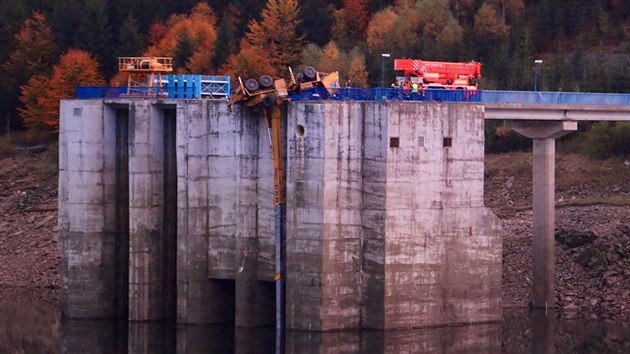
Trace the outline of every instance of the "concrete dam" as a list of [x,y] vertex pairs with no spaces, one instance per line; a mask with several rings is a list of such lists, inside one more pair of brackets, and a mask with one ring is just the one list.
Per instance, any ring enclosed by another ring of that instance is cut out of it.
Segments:
[[[286,203],[284,210],[286,269],[286,325],[289,330],[324,331],[367,328],[394,329],[491,322],[501,320],[501,268],[502,232],[498,218],[484,205],[484,105],[471,103],[332,101],[289,102],[283,114]],[[195,324],[232,322],[239,327],[274,325],[274,249],[273,166],[267,127],[259,110],[235,106],[231,112],[224,101],[126,98],[111,100],[64,100],[61,104],[59,203],[59,227],[65,288],[64,313],[71,318],[124,318],[134,321],[173,319],[180,323]]]

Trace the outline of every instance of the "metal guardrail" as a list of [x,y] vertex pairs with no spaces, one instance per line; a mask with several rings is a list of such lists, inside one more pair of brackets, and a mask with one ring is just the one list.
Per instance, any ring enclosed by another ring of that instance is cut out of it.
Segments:
[[[476,91],[431,89],[423,90],[416,94],[397,88],[340,88],[329,91],[324,88],[313,88],[300,93],[291,94],[290,99],[294,101],[317,101],[321,100],[356,101],[418,101],[451,102],[504,103],[589,105],[630,105],[630,94],[604,93],[543,92],[482,90]],[[203,85],[186,85],[184,89],[174,86],[171,93],[167,86],[164,90],[169,98],[202,98],[218,96],[227,97],[229,90],[229,83],[221,82],[214,82],[212,89],[215,94],[209,95],[203,92],[205,83],[196,80]],[[127,87],[77,87],[77,98],[86,99],[118,98],[126,94]]]
[[144,97],[158,96],[162,98],[185,99],[208,98],[220,97],[225,98],[229,96],[230,92],[230,76],[192,75],[162,75],[162,89],[154,85],[150,87],[143,86],[131,88],[131,92],[128,92],[128,87],[77,87],[76,94],[76,98],[83,99],[87,99],[118,98],[126,95],[135,96],[146,96]]
[[313,88],[300,93],[291,94],[290,99],[294,101],[322,100],[327,99],[344,101],[348,100],[365,101],[432,101],[455,102],[479,102],[478,91],[452,90],[443,90],[437,89],[423,90],[417,93],[413,93],[407,90],[392,88],[347,88],[331,89],[330,92],[324,88]]
[[630,105],[630,94],[606,93],[587,93],[565,92],[540,92],[518,91],[498,91],[484,90],[479,92],[479,102],[490,103],[521,103],[544,104],[593,105]]
[[127,87],[102,87],[92,86],[88,87],[82,86],[84,87],[77,87],[76,92],[76,98],[83,99],[94,99],[113,98],[117,98],[126,93],[127,91]]

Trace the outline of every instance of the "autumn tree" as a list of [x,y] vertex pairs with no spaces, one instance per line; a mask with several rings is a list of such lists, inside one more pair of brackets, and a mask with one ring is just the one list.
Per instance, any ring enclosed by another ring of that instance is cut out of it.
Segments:
[[234,83],[239,75],[245,79],[253,78],[257,79],[262,75],[278,76],[277,68],[272,62],[266,50],[258,46],[253,46],[244,40],[241,42],[239,54],[231,55],[225,65],[220,68],[220,73],[231,76]]
[[[213,59],[215,48],[215,43],[217,35],[215,27],[216,23],[216,18],[211,8],[205,3],[198,3],[191,11],[190,15],[186,16],[180,15],[171,16],[166,26],[167,30],[163,35],[153,35],[160,38],[155,44],[149,47],[145,53],[146,56],[159,56],[178,57],[179,72],[188,72],[198,74],[205,74],[214,72],[213,63]],[[156,25],[154,28],[159,29],[162,27]]]
[[372,17],[367,29],[367,47],[373,53],[389,53],[395,56],[408,56],[412,55],[418,51],[420,45],[418,40],[418,36],[415,31],[415,27],[411,26],[413,22],[408,20],[409,17],[399,13],[402,11],[408,14],[407,9],[401,9],[389,7],[378,12]]
[[268,0],[267,5],[262,12],[260,21],[255,20],[250,22],[248,30],[245,36],[245,42],[250,46],[262,49],[277,73],[281,74],[286,73],[288,66],[299,63],[301,54],[303,37],[297,33],[297,28],[300,23],[298,4],[296,0]]
[[350,52],[348,56],[348,60],[346,66],[346,71],[345,76],[352,81],[354,87],[368,87],[368,72],[367,72],[365,56],[358,48],[353,48]]
[[168,29],[163,23],[157,22],[153,22],[150,27],[146,39],[147,43],[151,46],[157,45],[167,33]]
[[304,59],[303,66],[312,66],[323,72],[329,72],[338,71],[340,76],[340,82],[351,80],[354,87],[367,87],[368,77],[365,60],[365,56],[357,47],[347,52],[340,49],[333,40],[322,48],[313,43],[308,44],[304,49],[303,54]]
[[3,99],[8,107],[14,107],[18,104],[19,87],[27,82],[31,76],[47,73],[51,70],[51,66],[55,59],[56,46],[55,45],[51,28],[47,24],[45,16],[39,12],[34,12],[31,17],[24,22],[19,32],[15,35],[14,42],[14,48],[7,61],[3,64],[4,78],[2,83]]
[[505,25],[493,6],[485,2],[479,9],[475,16],[474,31],[477,38],[480,42],[495,42],[505,40],[509,34],[509,27]]
[[454,55],[461,46],[463,38],[463,30],[450,10],[448,4],[448,0],[418,0],[415,10],[419,20],[417,30],[421,40],[422,52],[424,56],[436,59],[444,59]]
[[370,17],[367,8],[367,0],[344,0],[344,4],[342,8],[334,12],[334,23],[332,29],[332,39],[338,43],[341,48],[348,49],[360,42],[364,42],[366,37],[366,31]]
[[59,63],[55,65],[51,76],[43,74],[33,76],[26,84],[22,86],[20,100],[23,107],[18,109],[25,125],[30,128],[59,130],[59,114],[60,100],[74,97],[77,86],[94,86],[103,85],[104,81],[98,70],[98,62],[87,52],[75,49],[71,49],[60,57]]

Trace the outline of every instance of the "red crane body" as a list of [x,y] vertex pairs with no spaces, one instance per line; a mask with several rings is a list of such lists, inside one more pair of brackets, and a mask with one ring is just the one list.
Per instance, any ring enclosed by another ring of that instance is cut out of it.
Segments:
[[418,82],[424,89],[431,88],[452,89],[477,90],[477,82],[481,76],[481,64],[475,61],[467,62],[441,62],[425,61],[418,59],[395,59],[394,64],[394,70],[403,71],[405,80]]

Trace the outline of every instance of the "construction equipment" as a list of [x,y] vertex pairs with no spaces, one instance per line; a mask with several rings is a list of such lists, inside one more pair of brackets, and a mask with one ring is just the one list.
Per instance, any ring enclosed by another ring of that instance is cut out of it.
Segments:
[[128,72],[127,95],[130,96],[164,95],[162,73],[169,73],[173,71],[173,58],[169,57],[118,57],[119,64],[118,67],[120,72]]
[[261,104],[266,107],[270,107],[276,104],[277,100],[281,101],[288,99],[290,93],[295,93],[318,87],[325,88],[329,94],[333,94],[335,89],[339,88],[339,77],[338,72],[324,73],[316,71],[313,67],[307,66],[296,76],[291,68],[289,68],[290,77],[288,82],[282,78],[274,80],[270,75],[262,75],[258,80],[254,79],[249,79],[243,80],[240,76],[238,79],[238,86],[234,93],[228,98],[228,105],[231,106],[235,103],[242,102],[247,106],[251,107]]
[[240,102],[249,107],[262,107],[263,114],[267,127],[271,148],[274,170],[274,189],[273,200],[275,220],[275,274],[274,279],[276,287],[276,353],[284,353],[283,345],[285,312],[284,283],[285,264],[284,259],[284,241],[282,220],[283,206],[285,201],[284,188],[284,174],[282,160],[281,111],[281,105],[289,99],[289,93],[298,92],[315,87],[324,87],[331,93],[338,85],[338,73],[325,74],[318,72],[313,67],[307,67],[296,77],[289,67],[290,77],[289,83],[282,78],[274,80],[270,75],[262,75],[258,80],[237,78],[239,85],[235,91],[228,99],[228,107]]
[[478,81],[481,77],[481,64],[475,61],[467,62],[439,62],[425,61],[418,59],[394,59],[394,70],[399,71],[403,71],[404,76],[396,78],[399,83],[404,83],[408,81],[415,82],[424,89],[445,89],[468,90],[477,90]]

